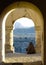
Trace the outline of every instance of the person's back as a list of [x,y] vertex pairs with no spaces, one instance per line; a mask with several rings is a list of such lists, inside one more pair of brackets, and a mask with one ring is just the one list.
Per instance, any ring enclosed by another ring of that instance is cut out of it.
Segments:
[[30,42],[28,48],[26,49],[27,53],[28,54],[32,54],[37,53],[35,51],[35,47],[34,47],[32,42]]

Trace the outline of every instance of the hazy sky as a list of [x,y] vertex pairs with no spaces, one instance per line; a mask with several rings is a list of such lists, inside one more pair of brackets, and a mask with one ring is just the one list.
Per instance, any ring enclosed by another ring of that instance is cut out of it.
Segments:
[[35,26],[34,25],[33,20],[28,18],[23,18],[25,17],[21,18],[20,18],[16,20],[13,26],[13,29],[20,28],[27,28]]

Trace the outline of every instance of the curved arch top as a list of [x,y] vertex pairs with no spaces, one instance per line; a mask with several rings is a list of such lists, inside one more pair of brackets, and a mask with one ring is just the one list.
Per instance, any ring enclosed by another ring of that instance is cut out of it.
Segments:
[[[15,12],[15,10],[23,8],[22,9],[25,8],[25,11],[26,11],[26,9],[31,9],[29,10],[29,14],[30,14],[30,12],[33,14],[33,13],[36,13],[34,14],[35,15],[35,19],[40,17],[42,21],[41,23],[44,25],[44,22],[43,21],[45,21],[43,20],[43,16],[40,10],[37,6],[35,6],[34,4],[28,2],[21,1],[21,2],[16,2],[8,6],[7,8],[5,8],[1,15],[2,15],[2,20],[7,13],[10,12],[13,9],[13,11],[11,13],[14,11]],[[19,11],[20,13],[21,11]],[[19,15],[22,14],[21,13]],[[36,15],[38,15],[37,17]],[[30,11],[30,10],[32,10]],[[23,13],[23,11],[22,12]],[[33,11],[35,11],[33,12]],[[3,14],[3,15],[2,15]],[[36,15],[35,14],[36,14]],[[30,17],[30,16],[29,16]],[[21,17],[20,17],[21,18]],[[16,19],[15,20],[16,20]]]
[[[42,17],[42,14],[40,10],[37,6],[35,6],[34,4],[28,2],[21,1],[21,2],[15,2],[15,3],[13,3],[7,7],[7,8],[4,9],[4,11],[1,13],[5,15],[9,11],[16,8],[22,8],[23,7],[23,8],[29,8],[32,9],[38,12],[38,14],[41,14]],[[6,11],[4,12],[4,11]]]

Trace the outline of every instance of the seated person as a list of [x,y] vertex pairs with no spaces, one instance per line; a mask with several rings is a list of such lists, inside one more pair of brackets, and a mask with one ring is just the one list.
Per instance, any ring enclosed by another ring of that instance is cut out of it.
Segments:
[[36,53],[35,48],[32,42],[30,42],[28,48],[26,48],[27,54],[32,54]]

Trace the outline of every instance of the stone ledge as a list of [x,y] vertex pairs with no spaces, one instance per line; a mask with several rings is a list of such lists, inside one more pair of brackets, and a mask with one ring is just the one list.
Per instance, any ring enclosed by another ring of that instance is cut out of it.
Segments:
[[7,53],[5,59],[5,61],[3,62],[8,63],[25,63],[34,62],[38,62],[38,61],[42,62],[41,55],[39,54],[28,54],[30,55],[25,54],[21,54],[13,53],[15,54],[11,53]]

